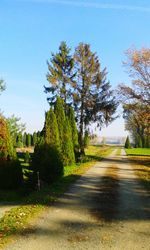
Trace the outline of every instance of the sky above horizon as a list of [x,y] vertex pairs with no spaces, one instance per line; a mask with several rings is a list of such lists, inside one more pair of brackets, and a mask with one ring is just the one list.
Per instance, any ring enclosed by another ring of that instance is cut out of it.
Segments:
[[[150,0],[128,0],[124,1],[118,0],[52,0],[0,0],[0,29],[1,33],[0,44],[0,78],[4,79],[7,87],[0,97],[0,108],[6,117],[13,115],[21,117],[21,121],[26,124],[27,133],[43,129],[45,111],[49,108],[43,86],[48,84],[46,80],[47,66],[46,61],[50,59],[51,53],[57,51],[61,41],[66,41],[68,45],[72,48],[72,53],[79,42],[83,42],[91,44],[91,49],[99,55],[102,68],[107,67],[109,80],[114,90],[119,83],[124,82],[130,85],[130,80],[125,72],[125,70],[122,66],[122,62],[125,58],[124,52],[131,46],[138,48],[150,46],[150,35],[149,31],[150,23]],[[102,136],[124,136],[128,133],[124,131],[124,120],[120,117],[109,126],[103,129],[98,133]]]

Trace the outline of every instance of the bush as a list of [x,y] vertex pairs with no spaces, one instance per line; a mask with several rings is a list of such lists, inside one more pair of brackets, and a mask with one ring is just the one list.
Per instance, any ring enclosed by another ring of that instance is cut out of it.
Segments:
[[21,186],[22,182],[23,182],[23,178],[22,169],[20,165],[19,161],[15,160],[10,161],[2,160],[0,162],[0,188],[3,189],[15,189]]
[[60,153],[57,147],[50,145],[44,144],[40,144],[35,147],[35,150],[33,156],[32,165],[31,167],[34,173],[34,180],[37,180],[37,172],[39,172],[39,174],[40,180],[41,180],[49,184],[53,182],[61,176],[63,175],[63,165]]
[[8,156],[13,159],[14,159],[16,155],[14,150],[13,145],[10,134],[6,120],[0,115],[0,156],[1,160],[6,160]]

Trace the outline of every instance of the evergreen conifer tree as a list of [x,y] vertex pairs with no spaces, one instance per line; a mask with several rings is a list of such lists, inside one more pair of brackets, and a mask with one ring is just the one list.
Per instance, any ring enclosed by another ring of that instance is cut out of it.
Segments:
[[25,148],[27,145],[27,136],[26,132],[24,132],[23,137],[23,144]]
[[66,118],[63,104],[63,100],[59,97],[58,96],[55,104],[55,108],[54,108],[58,125],[60,142],[62,156],[63,158],[63,164],[66,165],[70,165],[75,162],[74,148],[72,138],[72,132],[70,126],[70,122],[67,116],[67,118]]
[[55,106],[54,111],[56,116],[59,132],[60,144],[62,148],[62,145],[64,142],[63,143],[64,139],[64,131],[65,121],[66,117],[65,119],[65,114],[63,104],[63,100],[59,97],[58,96],[55,104]]
[[51,109],[46,113],[45,122],[45,127],[44,131],[46,132],[44,132],[45,140],[46,144],[53,145],[57,146],[55,147],[60,147],[59,133],[57,121],[56,116],[54,112],[51,107]]
[[138,142],[138,147],[141,148],[142,148],[142,141],[141,137],[139,137]]
[[146,148],[150,148],[150,139],[147,135],[146,142]]
[[28,132],[26,139],[26,146],[29,147],[31,146],[31,136]]
[[33,146],[35,146],[37,142],[37,133],[35,131],[33,134]]
[[19,132],[16,138],[16,145],[15,146],[20,148],[21,147],[23,146],[23,139],[21,131],[20,134]]
[[79,146],[78,139],[78,134],[75,118],[74,111],[72,107],[69,107],[68,112],[68,118],[70,123],[72,138],[72,140],[75,152],[77,150]]
[[70,124],[68,117],[66,117],[64,125],[64,134],[63,139],[62,150],[63,164],[66,165],[70,165],[74,163],[75,161],[74,146],[73,148],[72,134]]
[[57,96],[59,96],[64,100],[65,104],[70,103],[71,97],[72,86],[71,86],[74,80],[75,75],[74,68],[74,62],[73,58],[70,54],[71,49],[67,46],[66,42],[61,42],[60,47],[59,45],[59,50],[56,54],[52,53],[52,56],[49,63],[47,61],[48,67],[47,79],[50,84],[50,87],[45,87],[45,92],[47,93],[52,92],[53,94],[48,97],[48,102],[49,100],[50,105],[55,103]]
[[125,144],[125,148],[131,148],[129,137],[130,136],[127,136]]

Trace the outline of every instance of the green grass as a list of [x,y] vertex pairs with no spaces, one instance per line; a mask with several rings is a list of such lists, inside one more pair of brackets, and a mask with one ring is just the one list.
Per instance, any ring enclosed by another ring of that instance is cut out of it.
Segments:
[[140,155],[143,156],[141,155],[146,156],[150,156],[150,148],[132,148],[130,149],[125,149],[125,150],[128,156],[129,155]]
[[86,155],[91,159],[93,159],[97,161],[98,160],[100,160],[104,157],[110,154],[111,154],[111,152],[116,148],[112,146],[102,145],[90,145],[85,151]]

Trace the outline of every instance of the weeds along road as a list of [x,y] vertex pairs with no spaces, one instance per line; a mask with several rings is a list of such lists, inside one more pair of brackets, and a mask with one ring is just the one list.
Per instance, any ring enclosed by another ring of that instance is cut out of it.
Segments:
[[130,164],[123,150],[122,151],[121,156],[117,156],[115,151],[109,156],[102,161],[97,163],[73,185],[71,186],[70,190],[61,197],[54,205],[49,208],[35,220],[19,235],[14,240],[11,244],[7,245],[4,249],[11,250],[65,250],[77,249],[75,250],[85,249],[89,250],[112,249],[120,250],[127,249],[131,250],[138,249],[150,249],[150,223],[149,219],[150,206],[148,194],[137,181]]

